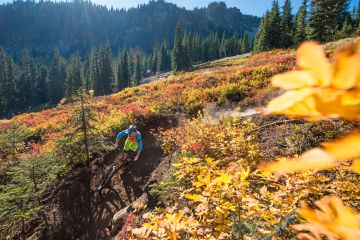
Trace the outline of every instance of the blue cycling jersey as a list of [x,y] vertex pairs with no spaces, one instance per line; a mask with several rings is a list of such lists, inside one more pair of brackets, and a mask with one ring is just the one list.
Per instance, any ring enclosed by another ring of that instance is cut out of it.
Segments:
[[124,130],[122,131],[117,135],[116,139],[119,139],[127,135],[128,135],[128,140],[132,141],[134,140],[136,141],[138,145],[138,149],[137,149],[139,152],[142,151],[143,146],[142,143],[142,139],[141,135],[137,130],[135,137],[135,139],[131,139],[129,136],[129,132],[128,130]]

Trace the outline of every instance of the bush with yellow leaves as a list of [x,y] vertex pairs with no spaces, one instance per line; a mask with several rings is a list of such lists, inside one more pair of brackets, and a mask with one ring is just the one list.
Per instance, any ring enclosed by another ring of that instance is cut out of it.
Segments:
[[[277,227],[294,215],[299,203],[305,200],[316,203],[320,210],[315,210],[304,204],[297,212],[304,218],[299,218],[297,222],[305,220],[307,222],[295,225],[294,230],[299,231],[298,238],[303,239],[341,239],[352,240],[359,239],[359,215],[349,208],[337,197],[325,197],[329,195],[341,195],[344,201],[355,204],[359,201],[359,176],[348,170],[359,171],[359,160],[354,160],[351,169],[348,162],[359,157],[359,134],[354,134],[306,152],[299,157],[295,156],[291,159],[282,158],[277,162],[261,166],[264,171],[256,170],[255,166],[259,158],[258,148],[255,142],[256,138],[250,134],[256,127],[251,123],[233,119],[228,119],[217,124],[213,122],[206,115],[197,119],[185,121],[182,126],[165,131],[162,135],[164,149],[168,152],[178,151],[182,155],[173,165],[172,177],[173,185],[171,191],[172,199],[166,203],[168,207],[154,211],[147,216],[143,225],[133,231],[132,239],[265,239],[277,231]],[[353,46],[336,53],[334,63],[329,63],[320,47],[314,43],[307,43],[298,50],[298,70],[273,77],[274,84],[291,90],[270,103],[267,109],[269,113],[286,114],[293,117],[304,117],[312,120],[339,117],[346,119],[355,119],[359,118],[357,92],[360,80],[358,64],[359,50]],[[288,228],[278,232],[278,239],[293,239],[295,235],[292,229]],[[339,79],[348,80],[347,87],[342,86]],[[322,169],[331,169],[336,166],[336,170],[326,172]],[[275,172],[276,180],[270,172]]]
[[[267,108],[267,113],[285,114],[291,117],[302,117],[312,120],[335,118],[341,118],[351,120],[359,120],[360,116],[360,43],[349,45],[335,52],[333,62],[329,62],[321,46],[313,42],[308,42],[299,47],[297,54],[297,70],[274,76],[272,80],[273,85],[289,90],[286,93],[270,102]],[[308,223],[295,226],[296,230],[308,233],[299,233],[298,237],[302,239],[322,239],[323,235],[330,239],[342,239],[351,240],[360,239],[360,215],[344,205],[340,197],[325,197],[315,203],[321,210],[314,210],[304,204],[299,213]],[[308,151],[296,159],[280,161],[262,166],[264,170],[280,173],[289,172],[297,172],[307,170],[314,170],[329,169],[343,166],[345,161],[352,161],[352,171],[360,174],[360,134],[356,132],[336,141],[322,144],[322,146]],[[358,194],[358,184],[354,189]]]

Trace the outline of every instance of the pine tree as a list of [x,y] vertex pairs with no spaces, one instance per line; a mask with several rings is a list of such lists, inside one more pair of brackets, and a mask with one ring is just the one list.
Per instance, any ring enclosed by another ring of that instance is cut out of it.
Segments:
[[350,17],[349,17],[347,18],[346,18],[340,31],[338,34],[339,37],[344,38],[349,36],[353,31],[353,27],[351,23]]
[[27,110],[37,105],[39,103],[38,102],[35,95],[35,86],[36,72],[36,68],[34,60],[30,55],[29,51],[24,51],[21,56],[20,73],[17,87],[19,90],[20,103],[23,107],[24,110]]
[[88,91],[91,89],[91,79],[90,61],[90,56],[89,54],[85,56],[85,58],[83,66],[84,77],[83,81],[83,85],[85,90]]
[[171,50],[169,48],[168,42],[166,41],[164,41],[163,44],[165,52],[164,51],[165,56],[164,61],[165,62],[164,66],[164,70],[171,70]]
[[192,44],[191,39],[189,35],[190,34],[185,34],[185,35],[182,42],[183,47],[184,51],[184,59],[185,57],[184,62],[186,63],[190,63],[191,65],[192,57]]
[[141,62],[142,62],[140,54],[136,54],[135,59],[135,68],[134,75],[135,85],[140,85],[141,83],[142,73],[142,69]]
[[19,153],[24,151],[24,143],[26,139],[30,136],[31,131],[24,125],[22,125],[16,122],[11,122],[10,126],[3,131],[0,132],[0,155],[4,162],[0,163],[1,164],[7,164],[7,167],[12,165],[19,161],[18,155]]
[[48,72],[47,68],[43,65],[41,65],[37,74],[35,86],[35,95],[38,100],[39,103],[42,104],[48,102],[48,93],[47,84],[46,86],[48,76]]
[[71,56],[70,62],[68,66],[67,72],[66,85],[65,87],[66,91],[66,98],[70,98],[75,95],[78,89],[82,88],[83,82],[83,74],[82,65],[79,53],[76,53]]
[[63,98],[64,94],[64,90],[66,75],[66,66],[64,58],[61,56],[60,52],[56,49],[55,49],[52,56],[52,59],[49,71],[48,81],[47,84],[50,101],[54,103],[58,102],[59,100]]
[[164,43],[163,43],[158,51],[158,55],[157,60],[158,60],[157,65],[157,72],[161,72],[165,70],[166,68],[166,60],[167,50],[164,45]]
[[196,62],[200,61],[202,56],[201,45],[201,38],[199,34],[197,32],[194,36],[194,41],[193,39],[194,45],[193,55],[194,57],[194,62]]
[[360,0],[358,2],[357,10],[356,19],[356,25],[355,27],[357,28],[356,31],[357,34],[360,34]]
[[158,69],[157,65],[158,63],[158,59],[159,45],[157,44],[155,44],[153,48],[152,58],[151,63],[151,68],[152,72],[156,73],[157,69]]
[[273,1],[272,7],[269,15],[268,24],[268,39],[267,44],[269,48],[270,49],[277,48],[281,48],[282,46],[282,37],[281,22],[281,18],[280,14],[278,1]]
[[234,32],[230,40],[229,41],[229,56],[233,56],[239,54],[240,50],[240,47],[239,40],[237,32]]
[[123,52],[118,55],[120,55],[119,57],[117,71],[117,75],[116,90],[118,91],[130,86],[130,77],[129,68],[128,55],[127,50],[124,50]]
[[176,72],[187,69],[191,66],[191,63],[187,60],[189,60],[186,54],[183,44],[182,45],[183,35],[180,23],[178,23],[175,29],[174,47],[172,53],[172,68],[174,72]]
[[281,27],[282,35],[281,33],[282,39],[282,47],[287,48],[291,47],[293,44],[293,31],[294,33],[293,26],[293,17],[291,12],[292,10],[290,0],[285,0],[284,4],[282,8],[282,14]]
[[[129,67],[129,74],[132,78],[134,76],[135,68],[135,56],[133,53],[132,55],[130,51],[128,55]],[[134,85],[135,83],[131,81],[130,80],[130,85]]]
[[307,16],[307,0],[303,0],[302,4],[299,9],[296,15],[295,22],[295,30],[294,39],[295,45],[299,45],[304,41],[306,40],[306,28],[307,24],[306,20]]
[[222,37],[220,45],[220,51],[219,49],[220,58],[223,58],[227,56],[227,43],[228,45],[225,32],[224,30]]
[[244,35],[241,41],[241,53],[248,53],[250,51],[251,47],[250,45],[251,45],[249,38],[249,36],[247,32],[245,31]]
[[347,13],[349,5],[349,0],[312,0],[311,3],[309,24],[310,26],[310,38],[323,42],[331,40],[335,37],[336,32],[340,29],[346,18]]
[[9,84],[11,84],[7,75],[7,70],[6,57],[4,52],[2,48],[0,46],[0,116],[5,116],[9,110],[8,109],[10,102],[9,104],[10,99],[8,98],[11,97],[7,95],[7,89],[9,88]]
[[91,88],[94,92],[94,95],[97,96],[102,94],[102,89],[101,84],[102,86],[102,81],[100,75],[100,63],[99,59],[98,52],[96,49],[92,49],[89,59],[89,74],[90,90]]
[[83,89],[77,90],[77,97],[80,103],[75,108],[68,120],[66,126],[64,137],[57,140],[56,143],[59,154],[68,165],[72,166],[78,164],[82,164],[90,160],[92,152],[99,151],[99,149],[104,149],[103,137],[100,133],[94,126],[96,122],[95,116],[93,111],[92,98],[92,93],[88,94]]
[[98,57],[99,55],[99,72],[100,76],[99,77],[101,80],[101,84],[99,92],[100,95],[103,95],[110,94],[112,91],[113,74],[112,69],[112,58],[111,49],[109,43],[106,43],[101,46],[99,50]]
[[271,12],[267,11],[260,21],[260,25],[258,31],[256,35],[254,46],[254,51],[256,52],[260,52],[265,51],[270,49],[268,44],[269,34],[268,27],[269,29],[269,19],[270,13]]
[[1,95],[6,100],[4,103],[4,108],[5,112],[4,112],[6,116],[10,116],[15,113],[19,110],[17,96],[19,96],[17,86],[16,80],[18,73],[18,67],[14,62],[13,58],[11,56],[7,56],[7,60],[6,63],[7,67],[6,72],[6,80],[7,80],[2,86],[0,92],[2,89]]

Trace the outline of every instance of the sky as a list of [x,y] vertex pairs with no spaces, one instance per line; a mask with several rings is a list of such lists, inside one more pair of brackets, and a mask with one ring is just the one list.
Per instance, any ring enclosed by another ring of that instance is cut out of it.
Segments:
[[[232,7],[236,7],[240,9],[242,13],[247,14],[262,16],[265,11],[271,7],[272,0],[223,0],[227,5]],[[149,1],[147,0],[91,0],[95,3],[108,6],[109,7],[113,6],[115,8],[126,8],[135,7],[139,4],[146,3]],[[195,7],[202,7],[207,6],[211,2],[215,0],[166,0],[167,2],[171,2],[176,4],[179,6],[184,7],[188,9],[192,9]],[[302,0],[292,0],[293,11],[296,11],[301,4]],[[358,0],[351,0],[351,9],[357,4]],[[12,2],[12,0],[0,0],[0,3]],[[279,0],[281,6],[284,0]]]

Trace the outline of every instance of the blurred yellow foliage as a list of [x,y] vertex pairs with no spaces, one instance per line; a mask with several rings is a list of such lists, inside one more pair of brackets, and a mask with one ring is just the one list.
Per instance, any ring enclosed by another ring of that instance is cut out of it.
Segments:
[[[360,118],[360,43],[349,45],[336,52],[332,63],[328,61],[321,46],[313,42],[308,42],[299,47],[297,54],[297,62],[298,70],[277,75],[272,78],[273,85],[290,90],[281,96],[271,101],[267,108],[267,112],[287,115],[291,117],[304,117],[311,120],[332,118],[337,117],[353,120]],[[312,239],[321,240],[325,236],[329,239],[340,239],[351,240],[360,239],[360,215],[344,205],[341,199],[337,197],[325,197],[315,203],[321,210],[314,210],[304,204],[299,213],[308,223],[296,225],[295,229],[309,232],[297,234],[300,239]],[[285,159],[261,166],[265,170],[279,173],[286,172],[294,172],[308,170],[318,170],[332,168],[344,161],[353,160],[352,170],[360,174],[360,133],[353,133],[343,138],[329,143],[324,143],[321,148],[316,148],[306,152],[298,158],[289,160]]]
[[360,115],[360,43],[341,49],[334,54],[334,62],[332,63],[326,58],[325,53],[321,46],[314,42],[306,42],[297,50],[297,62],[298,70],[276,75],[272,78],[272,84],[278,87],[290,90],[281,96],[271,101],[267,107],[267,113],[285,114],[294,117],[304,117],[314,120],[332,117],[341,117],[347,119],[358,119]]
[[302,208],[298,210],[299,214],[306,219],[308,223],[294,226],[295,229],[299,231],[307,231],[312,233],[314,237],[311,236],[305,233],[299,233],[298,236],[301,239],[311,239],[322,240],[324,235],[329,239],[336,239],[353,240],[360,239],[360,215],[356,213],[350,208],[344,205],[340,198],[334,196],[330,197],[326,197],[316,202],[315,203],[320,210],[315,210],[303,203]]

